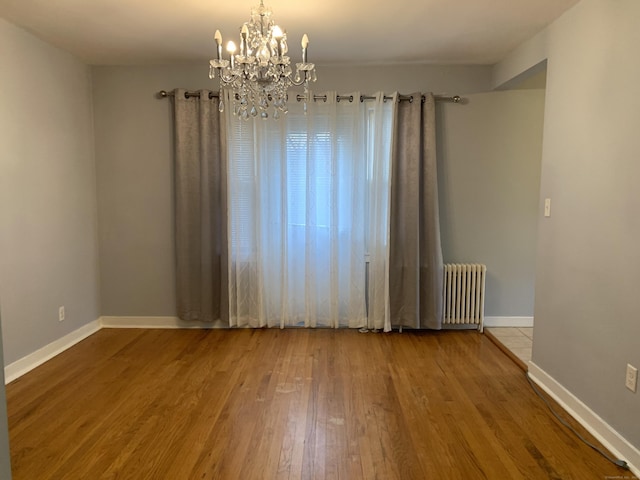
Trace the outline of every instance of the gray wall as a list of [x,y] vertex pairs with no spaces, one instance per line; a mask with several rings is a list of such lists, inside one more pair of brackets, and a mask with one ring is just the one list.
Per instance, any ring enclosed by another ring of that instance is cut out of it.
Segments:
[[[97,220],[90,69],[68,54],[49,45],[0,18],[0,89],[4,92],[0,112],[0,278],[5,364],[9,364],[99,317],[99,299],[97,253]],[[58,322],[58,308],[63,304],[66,308],[66,321]]]
[[548,70],[541,185],[541,198],[552,198],[551,218],[540,217],[536,287],[533,361],[599,415],[632,444],[640,449],[640,394],[626,390],[624,384],[626,363],[640,367],[640,322],[638,318],[638,286],[640,282],[640,188],[640,97],[638,93],[640,63],[638,59],[640,4],[637,0],[583,0],[550,26],[548,32]]
[[[411,66],[386,67],[319,67],[319,80],[314,86],[315,91],[334,90],[343,93],[358,90],[369,94],[379,90],[407,93],[418,91],[466,95],[472,101],[467,105],[439,104],[440,132],[440,159],[446,184],[442,190],[444,246],[446,259],[454,261],[486,261],[490,267],[489,292],[486,314],[490,316],[532,316],[535,237],[539,175],[543,97],[541,93],[507,92],[483,96],[474,94],[490,90],[492,69],[488,66]],[[93,69],[99,220],[102,314],[110,316],[175,316],[172,202],[172,159],[170,101],[155,99],[156,91],[178,87],[217,89],[217,83],[208,79],[206,65],[144,67],[98,67]],[[474,178],[483,177],[484,186],[474,185]]]
[[418,91],[452,95],[482,92],[490,89],[492,74],[492,68],[487,66],[439,65],[397,65],[393,66],[373,66],[349,68],[342,66],[324,67],[318,66],[318,81],[310,85],[315,91],[334,90],[341,92],[360,91],[366,93],[371,93],[382,90],[386,92],[396,91],[407,94]]
[[533,316],[538,206],[544,106],[544,90],[518,90],[467,95],[468,104],[458,108],[441,108],[438,144],[440,154],[439,171],[439,186],[443,255],[445,262],[481,262],[487,265],[486,295],[485,311],[487,316]]

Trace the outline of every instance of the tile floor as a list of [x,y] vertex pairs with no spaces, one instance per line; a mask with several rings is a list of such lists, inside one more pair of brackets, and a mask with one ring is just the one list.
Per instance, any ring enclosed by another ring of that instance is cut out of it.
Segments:
[[499,327],[489,327],[485,329],[493,334],[495,338],[499,341],[508,349],[526,364],[531,360],[533,328]]

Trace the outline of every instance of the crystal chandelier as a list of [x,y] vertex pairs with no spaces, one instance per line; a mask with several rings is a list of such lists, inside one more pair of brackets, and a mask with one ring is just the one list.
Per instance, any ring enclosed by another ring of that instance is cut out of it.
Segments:
[[[288,52],[286,32],[274,23],[271,10],[261,0],[260,5],[252,8],[250,21],[243,24],[240,31],[240,50],[236,55],[236,44],[232,41],[228,42],[227,49],[230,55],[230,60],[223,59],[222,48],[222,36],[217,29],[214,36],[217,46],[217,58],[210,61],[209,78],[214,79],[216,74],[220,80],[220,89],[227,88],[232,89],[233,113],[244,119],[259,116],[264,119],[268,118],[270,109],[275,120],[287,112],[287,92],[290,86],[304,86],[305,113],[307,100],[309,96],[309,81],[316,81],[315,65],[307,61],[308,38],[306,34],[302,36],[302,63],[297,63],[294,77]],[[222,96],[219,105],[220,112],[225,109]]]

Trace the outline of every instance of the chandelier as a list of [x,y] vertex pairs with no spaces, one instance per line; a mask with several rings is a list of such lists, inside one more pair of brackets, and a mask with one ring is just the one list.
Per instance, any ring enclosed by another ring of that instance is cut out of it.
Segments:
[[[307,60],[308,37],[305,33],[302,38],[302,63],[295,63],[295,76],[292,68],[290,59],[287,55],[288,50],[286,33],[273,22],[271,9],[261,1],[260,5],[251,9],[251,20],[243,24],[240,30],[240,48],[237,54],[235,42],[229,41],[226,48],[230,55],[229,61],[223,58],[221,33],[217,29],[214,36],[217,46],[217,58],[210,61],[209,78],[214,79],[217,71],[221,89],[226,88],[231,90],[233,102],[233,113],[246,120],[259,115],[262,119],[268,119],[270,110],[275,120],[287,112],[287,91],[292,86],[304,86],[304,109],[306,114],[306,102],[309,96],[309,81],[316,81],[315,65]],[[220,113],[225,110],[224,102],[221,95],[219,106]]]

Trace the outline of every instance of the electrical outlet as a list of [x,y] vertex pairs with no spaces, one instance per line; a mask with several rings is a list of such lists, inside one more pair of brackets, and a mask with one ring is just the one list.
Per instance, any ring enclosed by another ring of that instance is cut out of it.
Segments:
[[59,309],[59,321],[61,322],[65,320],[65,308],[64,306],[60,306]]
[[627,388],[631,391],[635,393],[637,389],[638,369],[631,365],[627,363],[626,374],[626,380],[625,384]]

